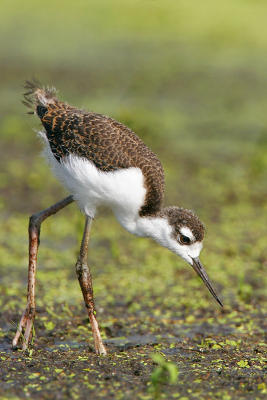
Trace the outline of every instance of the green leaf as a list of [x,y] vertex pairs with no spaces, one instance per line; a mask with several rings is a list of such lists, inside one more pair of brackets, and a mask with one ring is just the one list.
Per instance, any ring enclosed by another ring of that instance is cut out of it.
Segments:
[[55,328],[55,324],[51,321],[47,321],[49,322],[44,322],[45,329],[49,331],[53,330]]
[[151,353],[151,359],[156,363],[159,365],[163,365],[166,362],[164,358],[161,354],[157,353],[153,353],[152,355]]
[[63,372],[63,369],[59,368],[56,368],[55,371],[56,373],[60,373]]
[[238,366],[242,368],[246,368],[250,366],[248,366],[248,361],[246,360],[239,360],[241,361],[237,362]]
[[171,384],[175,384],[177,382],[178,376],[178,370],[177,366],[173,363],[169,362],[166,362],[165,368],[168,370],[169,376],[169,383]]

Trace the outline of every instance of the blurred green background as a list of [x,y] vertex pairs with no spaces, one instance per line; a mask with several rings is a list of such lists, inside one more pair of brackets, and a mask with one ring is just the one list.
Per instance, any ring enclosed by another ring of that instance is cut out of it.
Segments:
[[[9,332],[11,316],[16,321],[24,306],[27,276],[27,217],[62,198],[65,192],[53,177],[40,153],[42,146],[33,130],[41,126],[35,116],[27,116],[21,103],[24,80],[35,77],[44,84],[56,86],[61,98],[76,106],[109,115],[131,127],[160,157],[166,172],[166,204],[175,204],[195,210],[205,223],[207,231],[202,260],[224,300],[226,314],[235,309],[244,324],[243,333],[248,335],[247,318],[263,312],[266,281],[266,252],[267,138],[267,3],[263,1],[242,0],[218,2],[211,1],[169,0],[35,1],[1,0],[0,7],[0,190],[1,223],[0,240],[0,309],[7,316],[2,331]],[[220,312],[207,290],[184,262],[149,240],[135,238],[123,231],[108,210],[101,210],[93,226],[90,259],[93,273],[97,307],[106,311],[99,316],[103,326],[111,324],[110,309],[117,310],[117,303],[125,306],[119,317],[123,321],[126,311],[144,320],[149,314],[179,316],[184,322],[189,315],[205,319],[210,311],[213,318],[219,318]],[[75,275],[74,266],[84,221],[77,207],[72,206],[43,224],[39,261],[37,297],[38,306],[51,309],[63,304],[82,308],[82,299]]]

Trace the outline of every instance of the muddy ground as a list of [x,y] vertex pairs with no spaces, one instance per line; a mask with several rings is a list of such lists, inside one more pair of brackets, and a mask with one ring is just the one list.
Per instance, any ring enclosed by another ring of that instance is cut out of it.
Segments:
[[[11,351],[10,344],[16,326],[10,326],[10,322],[17,319],[17,314],[1,313],[1,321],[2,335],[0,348],[1,378],[0,398],[68,399],[151,399],[155,398],[178,399],[266,399],[266,345],[264,341],[264,324],[267,318],[258,309],[256,313],[245,309],[231,311],[227,310],[217,313],[208,312],[203,309],[185,319],[181,316],[175,318],[176,312],[169,310],[168,316],[153,314],[153,310],[145,309],[135,313],[128,311],[130,305],[122,302],[106,308],[99,313],[99,320],[104,319],[105,314],[109,315],[109,325],[102,327],[109,355],[105,357],[96,356],[93,351],[92,341],[83,310],[73,307],[67,310],[55,309],[55,315],[48,314],[45,310],[39,310],[35,326],[36,334],[34,345],[29,352]],[[167,376],[156,390],[151,383],[151,373],[157,367],[150,357],[154,353],[161,353],[166,361],[174,363],[178,369],[177,383],[169,385]],[[57,319],[57,314],[64,316]],[[50,323],[56,326],[51,329]]]

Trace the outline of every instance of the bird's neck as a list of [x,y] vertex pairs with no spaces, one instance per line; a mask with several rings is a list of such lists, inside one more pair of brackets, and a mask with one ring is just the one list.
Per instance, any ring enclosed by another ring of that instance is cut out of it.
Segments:
[[145,237],[149,237],[155,240],[161,244],[164,244],[161,242],[165,242],[165,238],[170,234],[170,227],[166,219],[160,216],[157,215],[153,216],[137,216],[134,218],[127,218],[127,216],[124,218],[118,218],[121,225],[129,232],[138,236]]

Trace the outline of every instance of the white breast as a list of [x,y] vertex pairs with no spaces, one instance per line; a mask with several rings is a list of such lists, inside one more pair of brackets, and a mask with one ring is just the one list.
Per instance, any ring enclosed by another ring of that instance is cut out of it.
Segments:
[[59,163],[55,158],[51,150],[46,137],[41,133],[42,138],[44,138],[46,144],[45,155],[49,162],[55,175],[74,197],[82,211],[89,216],[94,217],[98,205],[108,205],[113,211],[119,221],[125,228],[131,232],[135,230],[140,208],[144,203],[146,192],[143,175],[139,168],[130,168],[118,170],[110,172],[105,172],[98,170],[94,164],[88,160],[74,155],[68,155]]

